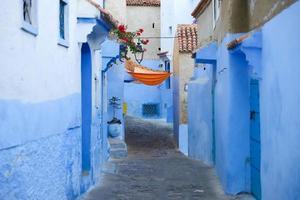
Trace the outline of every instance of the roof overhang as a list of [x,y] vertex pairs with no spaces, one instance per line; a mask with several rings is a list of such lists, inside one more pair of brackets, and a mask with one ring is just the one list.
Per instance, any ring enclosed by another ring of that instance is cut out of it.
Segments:
[[194,18],[196,18],[200,16],[205,10],[211,2],[211,0],[201,0],[194,10],[191,14]]

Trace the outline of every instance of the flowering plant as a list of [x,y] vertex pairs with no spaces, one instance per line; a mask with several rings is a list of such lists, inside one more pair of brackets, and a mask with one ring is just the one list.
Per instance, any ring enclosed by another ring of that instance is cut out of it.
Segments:
[[149,40],[145,40],[140,38],[141,34],[145,31],[142,28],[134,32],[131,32],[127,31],[127,26],[123,25],[119,25],[117,29],[113,30],[113,35],[115,35],[118,39],[118,41],[126,46],[131,52],[135,54],[136,53],[145,52],[146,50],[140,45],[142,44],[147,45],[149,42]]

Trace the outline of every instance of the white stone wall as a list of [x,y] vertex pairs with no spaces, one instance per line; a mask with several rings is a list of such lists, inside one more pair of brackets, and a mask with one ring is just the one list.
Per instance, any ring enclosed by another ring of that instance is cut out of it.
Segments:
[[[144,45],[147,50],[144,55],[144,59],[151,59],[149,60],[160,59],[157,55],[158,51],[159,53],[158,47],[159,49],[161,45],[160,42],[160,33],[161,29],[160,16],[160,7],[151,7],[131,6],[127,6],[127,18],[128,30],[132,31],[136,31],[140,28],[144,28],[144,32],[142,36],[147,37],[159,37],[157,38],[149,38],[150,42],[148,45]],[[155,24],[154,29],[152,26],[153,22]]]
[[[0,81],[0,103],[0,111],[2,112],[0,132],[1,147],[7,147],[24,143],[28,141],[60,133],[75,126],[80,126],[81,121],[80,110],[81,76],[81,46],[80,42],[87,42],[86,36],[92,31],[93,24],[89,24],[89,29],[82,29],[77,23],[77,10],[79,1],[73,0],[69,0],[69,47],[58,45],[59,31],[59,2],[55,3],[51,0],[38,1],[37,12],[37,20],[38,35],[35,36],[21,29],[23,20],[22,17],[22,0],[7,0],[1,3],[4,8],[0,15],[0,51],[1,63],[0,72],[1,76]],[[101,77],[97,77],[99,86],[95,87],[95,79],[102,67],[100,51],[92,49],[92,71],[93,119],[95,119],[99,111],[94,108],[100,104],[100,99],[95,97],[101,94],[99,92],[101,81]],[[85,36],[82,41],[78,41],[78,36],[82,31]],[[64,107],[59,105],[63,102],[68,102]],[[7,138],[2,131],[4,131],[11,136]],[[51,108],[47,108],[47,104],[55,106]],[[30,107],[36,110],[23,110]],[[46,112],[50,111],[53,113],[47,116]],[[92,9],[92,5],[87,5]],[[62,118],[62,114],[67,115]],[[80,0],[81,3],[86,0]]]
[[126,0],[106,0],[105,3],[105,9],[107,9],[119,22],[123,24],[127,24],[126,9]]
[[[174,37],[176,34],[177,25],[180,24],[189,24],[193,23],[194,19],[191,15],[192,12],[196,6],[200,1],[201,0],[161,0],[161,36],[164,37]],[[161,40],[161,45],[162,51],[168,51],[170,59],[172,60],[172,54],[174,46],[174,38],[166,38]]]
[[76,5],[77,1],[73,0],[69,1],[69,48],[58,45],[59,24],[58,24],[59,4],[51,0],[38,1],[38,28],[39,34],[34,36],[26,32],[21,29],[22,23],[22,1],[18,0],[5,0],[0,7],[4,8],[0,14],[0,36],[1,40],[0,45],[1,64],[0,71],[1,76],[0,81],[0,98],[5,99],[20,100],[26,102],[39,102],[47,100],[56,99],[71,94],[80,92],[80,56],[80,50],[76,36]]

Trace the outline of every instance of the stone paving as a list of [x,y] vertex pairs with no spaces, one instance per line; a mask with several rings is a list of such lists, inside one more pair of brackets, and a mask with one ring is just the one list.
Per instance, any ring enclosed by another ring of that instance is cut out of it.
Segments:
[[171,126],[160,122],[156,122],[128,117],[126,119],[126,142],[128,146],[128,157],[123,159],[109,161],[102,175],[101,183],[89,191],[82,200],[197,200],[221,200],[244,199],[248,199],[248,197],[230,197],[224,194],[213,169],[197,161],[188,158],[176,150],[172,135],[172,130]]

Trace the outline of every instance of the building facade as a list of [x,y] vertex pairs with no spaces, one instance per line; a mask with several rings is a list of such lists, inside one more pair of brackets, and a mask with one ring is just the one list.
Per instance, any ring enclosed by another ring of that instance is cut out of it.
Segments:
[[[107,40],[108,33],[113,26],[110,14],[100,12],[87,1],[60,0],[60,1],[15,0],[1,2],[5,11],[1,13],[1,38],[0,51],[2,57],[0,87],[0,178],[0,199],[75,199],[86,191],[92,185],[99,180],[102,165],[108,158],[107,133],[104,128],[107,122],[103,118],[107,103],[101,94],[108,89],[103,83],[101,72],[104,68],[102,64],[102,43]],[[103,1],[98,1],[99,5],[103,6]]]
[[[189,154],[214,166],[226,192],[232,194],[243,192],[250,192],[258,199],[299,199],[300,175],[299,171],[300,151],[296,150],[297,146],[294,141],[298,140],[299,121],[294,114],[297,109],[296,100],[299,99],[300,91],[294,87],[300,72],[297,67],[299,60],[298,54],[300,41],[299,34],[299,17],[300,1],[241,1],[233,0],[213,1],[208,0],[200,2],[192,14],[197,20],[199,27],[199,41],[201,46],[195,55],[195,60],[199,67],[197,80],[189,84],[189,100],[189,127],[195,127],[189,130]],[[197,104],[199,108],[195,116],[193,108],[197,99],[206,99]],[[286,42],[285,37],[289,40],[294,42]],[[201,27],[206,27],[204,31]]]
[[[143,1],[131,0],[127,0],[127,25],[129,31],[135,31],[141,29],[139,28],[145,29],[142,36],[150,40],[149,44],[145,46],[146,50],[144,54],[144,58],[141,64],[145,66],[153,69],[164,70],[164,66],[160,65],[160,60],[158,55],[156,54],[160,52],[161,39],[160,38],[161,21],[160,18],[160,0],[151,0]],[[128,110],[127,114],[139,117],[152,118],[166,118],[164,110],[168,108],[161,103],[162,95],[162,88],[164,84],[156,86],[149,86],[141,84],[137,84],[133,82],[125,83],[125,101],[127,105]],[[135,60],[134,55],[131,55],[131,58]]]
[[175,87],[173,89],[173,104],[174,110],[173,114],[174,122],[173,124],[175,137],[177,142],[181,148],[185,149],[184,153],[187,153],[187,134],[188,136],[187,125],[188,120],[187,113],[187,99],[188,83],[192,77],[195,64],[194,60],[192,57],[193,51],[197,49],[197,24],[182,24],[177,26],[177,30],[175,42],[174,46],[173,59],[173,83]]

